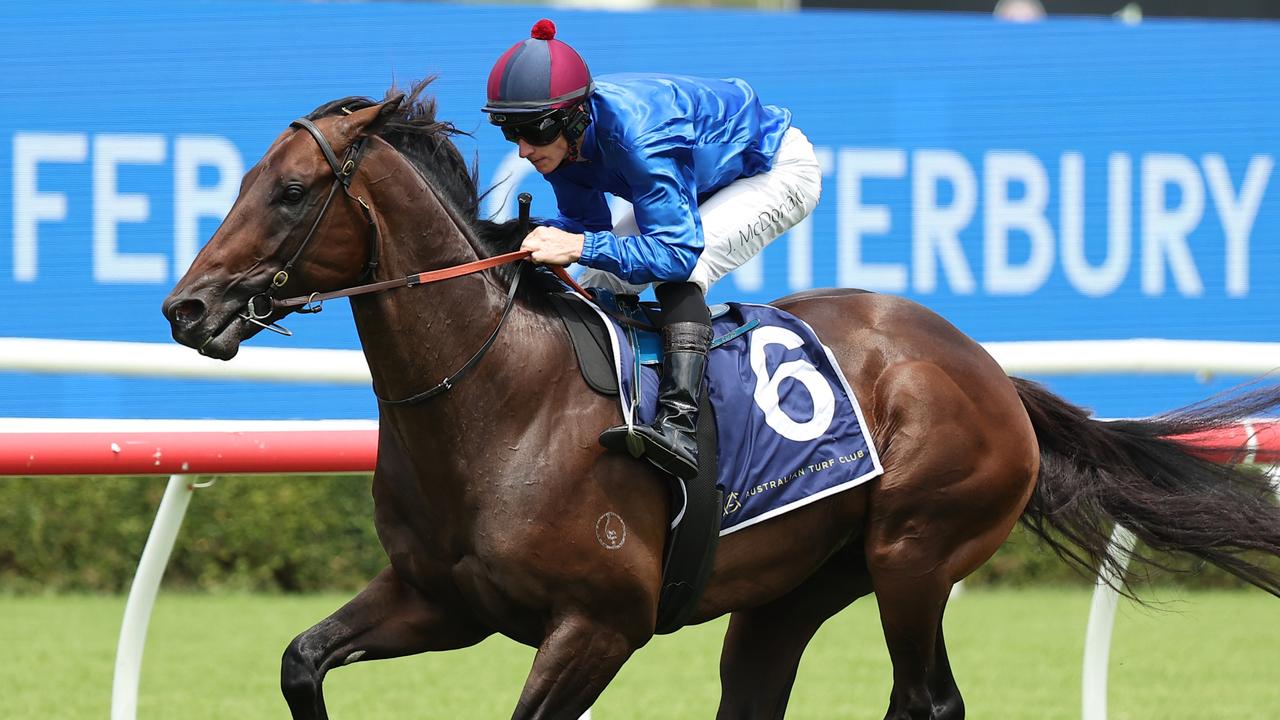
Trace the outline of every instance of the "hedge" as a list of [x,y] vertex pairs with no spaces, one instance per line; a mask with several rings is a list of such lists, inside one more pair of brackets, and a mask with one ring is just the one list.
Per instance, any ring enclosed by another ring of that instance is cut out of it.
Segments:
[[[387,563],[374,533],[368,477],[302,476],[278,477],[219,477],[211,488],[198,490],[188,509],[164,578],[166,588],[300,592],[361,587]],[[168,478],[8,478],[0,480],[0,592],[62,591],[119,593],[128,588]]]
[[[359,589],[387,563],[372,523],[372,505],[368,476],[331,476],[241,477],[218,478],[213,488],[199,490],[192,500],[164,579],[166,589],[301,592]],[[97,477],[93,478],[0,478],[0,593],[70,592],[120,593],[127,590],[168,478]],[[998,553],[967,581],[971,585],[1090,584],[1019,527]],[[1197,568],[1196,574],[1156,578],[1199,587],[1239,586],[1238,582],[1215,568]]]

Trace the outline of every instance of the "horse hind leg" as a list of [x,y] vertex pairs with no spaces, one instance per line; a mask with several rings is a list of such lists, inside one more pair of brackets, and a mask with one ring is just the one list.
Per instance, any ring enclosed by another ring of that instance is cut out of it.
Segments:
[[428,651],[454,649],[473,645],[491,634],[468,617],[447,610],[402,581],[393,568],[387,567],[361,593],[327,618],[295,638],[284,651],[281,669],[281,689],[295,720],[322,720],[328,717],[323,698],[322,685],[324,677],[330,669],[355,662],[404,656]]
[[[1018,508],[1015,500],[996,511],[972,500],[966,492],[955,492],[945,507],[920,502],[914,511],[898,505],[890,518],[881,516],[871,521],[866,546],[868,566],[880,612],[882,626],[893,667],[893,687],[886,720],[953,720],[964,717],[964,707],[949,664],[942,632],[942,620],[952,585],[990,557],[1008,535]],[[971,475],[974,487],[991,487],[994,483],[988,475]],[[881,497],[881,505],[895,504],[894,500]],[[878,500],[873,496],[873,509]]]
[[[861,545],[853,544],[844,549],[799,588],[765,606],[733,613],[722,653],[721,666],[722,697],[717,718],[721,720],[764,720],[783,719],[803,652],[821,625],[858,598],[876,590],[884,618],[886,598],[900,609],[906,601],[898,597],[899,586],[882,579],[878,590],[868,570]],[[948,579],[927,595],[940,598],[937,603],[924,602],[922,608],[937,607],[937,617],[933,632],[917,639],[918,629],[927,627],[928,620],[908,622],[905,630],[899,628],[902,614],[883,622],[895,669],[894,686],[887,718],[928,718],[932,720],[963,720],[965,708],[949,664],[942,632],[942,616],[951,585]],[[907,583],[905,595],[918,594],[911,584]],[[919,675],[908,671],[919,667]]]
[[999,368],[955,377],[930,362],[903,363],[886,372],[876,387],[885,426],[895,428],[881,457],[886,471],[872,492],[865,550],[893,670],[893,685],[886,720],[929,720],[959,717],[964,712],[941,638],[941,621],[952,585],[990,558],[1012,529],[1032,489],[1038,464],[1037,445],[1019,401]]
[[855,541],[828,560],[815,574],[789,593],[763,606],[733,613],[724,642],[720,667],[722,693],[717,719],[722,720],[770,720],[783,718],[804,650],[823,622],[872,590],[859,543]]
[[933,703],[933,720],[962,720],[965,716],[965,707],[950,666],[943,637],[942,619],[940,617],[936,635],[934,661],[928,673],[928,684]]
[[[870,523],[866,547],[868,567],[879,607],[882,627],[893,667],[893,688],[886,720],[954,720],[964,717],[964,705],[950,668],[942,632],[942,622],[947,601],[954,583],[988,559],[1005,539],[1016,515],[1016,502],[980,521],[978,510],[992,511],[961,492],[953,493],[947,506],[927,508],[921,501],[913,511],[898,504],[891,517],[879,516]],[[975,487],[991,486],[990,476],[971,475]],[[881,497],[881,506],[897,503],[892,499]]]
[[934,702],[929,682],[934,663],[937,633],[950,584],[937,572],[921,575],[908,573],[888,572],[873,561],[870,565],[885,638],[893,669],[893,684],[885,720],[932,720],[934,716]]

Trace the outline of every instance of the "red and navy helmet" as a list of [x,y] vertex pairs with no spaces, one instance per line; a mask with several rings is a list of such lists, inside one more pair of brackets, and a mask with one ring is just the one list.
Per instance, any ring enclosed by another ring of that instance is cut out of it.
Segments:
[[555,38],[556,27],[549,19],[541,19],[532,28],[531,37],[514,45],[499,58],[490,72],[487,89],[487,103],[481,110],[491,114],[491,122],[500,125],[525,119],[531,115],[581,104],[591,93],[593,87],[588,66],[573,48]]

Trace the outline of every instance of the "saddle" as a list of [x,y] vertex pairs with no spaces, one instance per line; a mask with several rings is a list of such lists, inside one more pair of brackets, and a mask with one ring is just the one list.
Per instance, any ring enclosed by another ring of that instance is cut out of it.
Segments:
[[[717,486],[717,433],[715,417],[708,395],[705,391],[700,398],[697,433],[699,465],[697,479],[690,487],[674,476],[668,476],[668,489],[671,496],[672,517],[664,557],[662,587],[659,600],[656,631],[660,634],[673,632],[687,623],[709,579],[718,542],[723,493]],[[602,318],[581,296],[571,293],[552,293],[547,296],[566,327],[584,380],[594,392],[615,397],[619,392],[610,336]],[[655,304],[639,302],[635,296],[617,296],[598,288],[593,291],[600,308],[620,322],[639,362],[645,364],[661,364],[661,341],[653,328],[661,324],[660,311]],[[712,342],[713,348],[751,329],[746,326]],[[715,309],[722,313],[727,309],[718,305]]]
[[[618,392],[609,335],[600,316],[578,294],[561,292],[548,295],[570,335],[581,373],[590,388],[603,395],[614,397]],[[644,365],[661,366],[661,340],[658,330],[662,321],[662,312],[657,303],[640,302],[635,295],[617,295],[603,289],[596,288],[592,291],[599,309],[614,318],[624,327],[639,363]],[[709,349],[714,349],[754,329],[759,323],[752,321],[712,340]],[[727,304],[710,305],[710,318],[714,320],[729,312]]]

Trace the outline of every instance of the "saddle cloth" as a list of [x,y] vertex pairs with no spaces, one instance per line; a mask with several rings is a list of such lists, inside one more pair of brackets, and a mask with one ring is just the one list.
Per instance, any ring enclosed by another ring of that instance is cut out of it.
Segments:
[[[720,536],[728,534],[869,481],[884,472],[868,433],[860,406],[832,354],[803,320],[772,306],[732,303],[713,320],[713,334],[719,344],[709,352],[704,388],[716,416],[719,473],[716,481],[723,493]],[[636,351],[641,333],[591,306],[608,328],[621,412],[625,423],[648,425],[656,414],[658,374]]]

